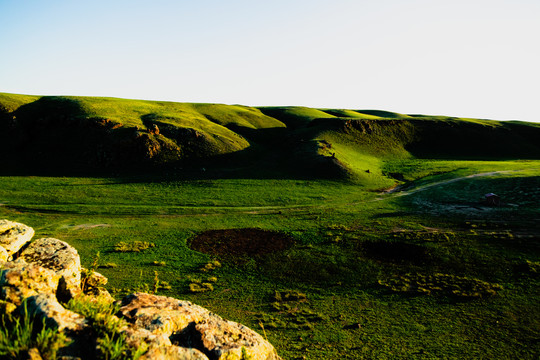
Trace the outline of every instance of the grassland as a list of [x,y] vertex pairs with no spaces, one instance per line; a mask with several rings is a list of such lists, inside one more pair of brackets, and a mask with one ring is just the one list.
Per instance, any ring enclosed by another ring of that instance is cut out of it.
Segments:
[[[156,270],[161,284],[158,294],[187,299],[265,334],[285,359],[537,359],[540,355],[540,205],[540,163],[532,125],[510,124],[481,120],[396,114],[382,111],[293,108],[252,108],[103,99],[74,98],[84,119],[103,117],[123,127],[108,126],[109,135],[126,126],[152,129],[153,123],[143,121],[152,112],[162,134],[166,124],[194,124],[202,135],[215,131],[224,139],[240,139],[234,144],[248,144],[229,153],[199,157],[197,162],[112,176],[103,173],[66,176],[35,174],[15,175],[13,169],[0,179],[0,217],[34,226],[38,237],[53,236],[69,242],[79,250],[84,266],[90,266],[99,252],[99,271],[109,278],[108,289],[117,297],[135,290],[153,290]],[[10,99],[9,115],[38,98],[1,95]],[[491,192],[501,195],[502,206],[490,207],[482,202],[484,194]]]
[[[1,177],[0,182],[0,216],[32,225],[40,236],[53,236],[66,240],[79,249],[84,265],[89,266],[96,253],[100,252],[100,271],[110,278],[110,289],[117,296],[138,289],[151,289],[156,270],[161,281],[169,283],[158,293],[191,300],[227,317],[264,331],[285,358],[327,359],[332,358],[535,358],[539,353],[537,338],[540,331],[538,280],[534,266],[540,262],[538,217],[540,209],[533,199],[538,196],[540,163],[536,161],[490,162],[432,161],[422,169],[404,161],[387,165],[412,180],[404,191],[387,194],[369,191],[350,183],[322,180],[260,180],[254,179],[158,180],[152,177],[110,178]],[[444,273],[502,285],[502,290],[492,297],[464,299],[441,295],[417,295],[390,291],[378,283],[390,277],[409,273],[422,274]],[[206,254],[190,248],[191,240],[203,231],[248,228],[271,230],[291,236],[293,240],[283,251],[244,255],[242,244],[230,253]],[[488,191],[498,192],[510,204],[497,208],[483,207],[478,200]],[[140,252],[115,252],[116,243],[150,242],[156,246]],[[216,278],[212,284],[213,291],[192,293],[190,284],[207,282],[208,278]],[[297,300],[276,300],[276,292],[303,294]],[[223,266],[209,271],[200,270],[213,260],[219,260]],[[520,169],[479,177],[465,177],[472,174]],[[459,176],[462,180],[444,183]],[[439,186],[425,186],[440,182]]]

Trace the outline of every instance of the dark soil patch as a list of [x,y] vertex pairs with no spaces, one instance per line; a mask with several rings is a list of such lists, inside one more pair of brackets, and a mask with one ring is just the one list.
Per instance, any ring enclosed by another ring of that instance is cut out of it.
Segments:
[[377,260],[398,263],[410,263],[419,265],[428,263],[432,261],[432,257],[427,248],[423,246],[419,245],[400,242],[395,242],[379,241],[377,242],[366,242],[362,244],[362,250],[367,257]]
[[239,258],[252,257],[283,251],[291,247],[295,240],[290,236],[279,232],[250,228],[245,229],[208,230],[202,233],[193,238],[189,244],[191,249],[207,254],[216,256],[227,260],[227,257]]

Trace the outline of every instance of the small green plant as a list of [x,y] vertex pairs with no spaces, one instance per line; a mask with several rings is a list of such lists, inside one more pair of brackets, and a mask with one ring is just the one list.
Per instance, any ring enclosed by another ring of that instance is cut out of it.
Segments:
[[115,268],[119,266],[115,263],[110,262],[97,266],[100,268]]
[[283,291],[275,291],[272,297],[273,302],[270,303],[271,310],[275,312],[274,315],[263,314],[258,317],[258,321],[264,326],[268,328],[307,329],[313,329],[315,324],[327,320],[327,316],[312,309],[305,294],[295,290],[285,290]]
[[88,290],[88,281],[93,274],[95,272],[99,265],[100,256],[100,252],[96,252],[93,259],[92,263],[89,269],[84,269],[81,273],[81,288],[84,292]]
[[305,294],[300,292],[296,290],[286,290],[284,291],[275,291],[273,297],[273,299],[277,302],[299,301],[307,301],[307,297]]
[[535,262],[528,260],[526,260],[526,265],[530,273],[539,274],[540,274],[540,262]]
[[82,295],[70,300],[67,304],[66,308],[83,316],[89,320],[98,334],[102,334],[114,332],[119,332],[122,327],[126,325],[124,321],[118,318],[114,315],[118,310],[118,306],[104,298],[98,298]]
[[110,302],[104,298],[100,298],[90,297],[82,295],[69,301],[65,307],[85,317],[94,330],[97,338],[96,340],[101,358],[108,360],[120,360],[135,359],[141,356],[147,349],[147,344],[143,343],[137,348],[133,348],[127,344],[125,335],[122,331],[127,325],[126,321],[114,315],[118,310],[118,305]]
[[127,242],[121,241],[114,246],[114,251],[117,252],[141,252],[150,248],[156,247],[155,246],[155,244],[150,242],[143,241],[139,241]]
[[14,316],[10,314],[2,314],[0,318],[0,357],[5,358],[17,359],[31,348],[37,348],[41,356],[47,360],[52,359],[56,359],[56,354],[60,348],[69,345],[70,341],[63,332],[59,332],[56,328],[50,327],[46,325],[44,319],[40,325],[40,330],[36,334],[35,322],[35,318],[29,315],[27,309],[26,304],[23,304],[23,312],[21,316]]
[[540,275],[540,262],[536,262],[528,260],[525,260],[517,265],[515,268],[521,272],[528,274],[531,276],[536,276]]
[[200,270],[200,271],[205,272],[209,272],[221,267],[222,266],[220,262],[216,260],[213,260],[204,265]]
[[213,291],[214,289],[213,285],[211,283],[207,282],[203,282],[199,280],[195,279],[189,284],[189,288],[190,292],[195,293],[199,293]]
[[158,290],[171,290],[172,288],[172,286],[168,283],[170,282],[160,280],[158,288]]
[[157,294],[159,287],[160,283],[159,278],[159,273],[156,271],[154,271],[154,278],[153,289],[152,294]]

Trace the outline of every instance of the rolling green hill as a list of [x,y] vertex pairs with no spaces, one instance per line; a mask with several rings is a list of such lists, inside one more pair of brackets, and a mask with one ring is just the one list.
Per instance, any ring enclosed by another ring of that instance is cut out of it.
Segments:
[[540,128],[538,124],[420,115],[408,115],[378,110],[317,109],[304,107],[264,107],[258,108],[236,105],[183,103],[88,97],[56,96],[31,96],[0,93],[0,155],[4,165],[1,172],[12,173],[33,171],[68,174],[73,173],[144,171],[154,168],[165,168],[183,172],[203,168],[222,176],[278,176],[288,178],[320,178],[345,179],[375,187],[387,187],[395,181],[382,170],[386,160],[418,158],[471,159],[493,159],[540,158]]

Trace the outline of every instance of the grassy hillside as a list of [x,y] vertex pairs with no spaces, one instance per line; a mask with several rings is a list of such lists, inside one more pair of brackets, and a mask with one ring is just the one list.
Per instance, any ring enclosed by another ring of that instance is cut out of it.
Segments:
[[87,97],[49,96],[42,97],[8,94],[0,94],[0,152],[4,165],[3,174],[37,172],[54,174],[140,172],[155,168],[164,169],[188,176],[200,176],[204,167],[206,177],[265,177],[346,179],[375,189],[391,186],[397,178],[383,171],[385,162],[397,159],[430,158],[493,159],[540,158],[540,128],[538,124],[420,115],[408,115],[378,110],[320,109],[301,107],[265,107],[257,108],[235,105],[183,103]]
[[[68,170],[89,167],[96,169],[153,165],[175,164],[182,160],[200,159],[239,151],[249,147],[249,142],[243,136],[229,128],[263,129],[285,126],[278,121],[264,115],[256,109],[235,106],[157,102],[104,98],[76,97],[33,97],[5,94],[0,94],[0,111],[3,145],[2,156],[9,152],[12,164],[23,162],[41,167]],[[9,149],[18,149],[15,153]]]

